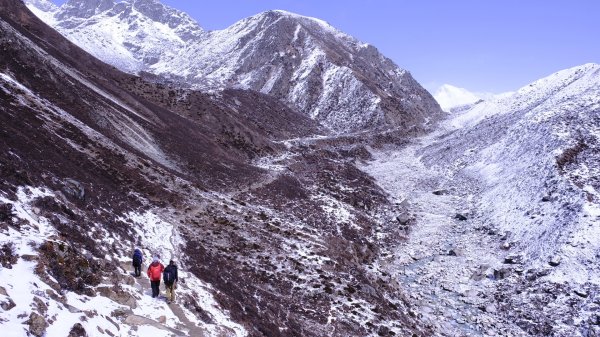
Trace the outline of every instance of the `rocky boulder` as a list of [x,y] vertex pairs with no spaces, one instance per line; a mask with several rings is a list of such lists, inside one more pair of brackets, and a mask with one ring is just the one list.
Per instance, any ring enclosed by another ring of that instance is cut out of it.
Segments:
[[64,181],[63,188],[63,192],[64,192],[69,196],[78,200],[83,201],[85,198],[85,189],[83,185],[79,182],[73,179],[67,179]]
[[8,295],[5,288],[4,287],[0,287],[0,295],[5,297],[4,299],[0,299],[0,306],[4,311],[8,311],[10,310],[16,306],[14,302]]
[[45,332],[48,326],[49,326],[44,317],[34,312],[32,312],[30,316],[28,321],[25,323],[27,324],[29,328],[29,332],[33,335],[37,337],[41,337],[45,335]]
[[100,296],[106,297],[122,305],[128,306],[133,309],[136,308],[137,304],[135,297],[119,288],[115,287],[99,287],[95,289]]
[[12,265],[16,264],[18,260],[18,256],[15,252],[13,243],[9,242],[4,244],[0,247],[0,265],[5,268],[11,269]]
[[524,259],[522,254],[508,254],[504,259],[503,263],[506,264],[522,264]]
[[79,323],[76,323],[71,329],[69,334],[68,337],[88,337],[88,335],[86,331],[83,326]]
[[555,256],[551,258],[549,262],[548,262],[550,266],[556,267],[556,266],[560,265],[561,261],[562,260],[560,256]]

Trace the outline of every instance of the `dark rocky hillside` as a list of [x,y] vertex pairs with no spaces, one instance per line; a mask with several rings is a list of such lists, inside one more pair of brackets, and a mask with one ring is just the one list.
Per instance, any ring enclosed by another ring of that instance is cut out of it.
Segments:
[[[2,277],[24,270],[25,282],[0,285],[1,321],[34,336],[103,331],[109,335],[130,335],[143,327],[156,330],[155,335],[283,336],[428,335],[428,328],[421,324],[407,302],[402,288],[377,265],[380,257],[386,253],[386,246],[378,244],[381,237],[401,238],[404,233],[397,225],[396,217],[408,211],[391,203],[371,178],[356,168],[355,162],[369,156],[361,142],[326,140],[323,127],[272,97],[253,91],[232,89],[207,93],[194,91],[150,77],[143,78],[125,74],[85,53],[35,17],[19,0],[0,0],[0,243],[6,247],[2,254]],[[156,253],[177,259],[185,276],[177,305],[150,302],[145,282],[129,275],[128,257],[135,246],[141,246],[147,255]],[[31,298],[32,303],[18,302],[16,288]],[[366,139],[362,142],[377,146],[379,138]]]

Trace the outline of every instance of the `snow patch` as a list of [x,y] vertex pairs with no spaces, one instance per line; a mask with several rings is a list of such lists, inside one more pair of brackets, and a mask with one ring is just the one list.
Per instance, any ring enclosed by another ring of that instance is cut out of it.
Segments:
[[[185,309],[184,313],[188,319],[198,325],[202,326],[216,335],[222,327],[226,327],[235,332],[236,336],[242,337],[247,335],[247,331],[240,325],[232,321],[220,307],[212,295],[215,291],[210,284],[206,284],[184,269],[180,262],[184,260],[180,254],[180,247],[184,242],[173,223],[164,219],[157,214],[158,210],[148,210],[144,212],[130,212],[122,216],[119,220],[129,223],[133,223],[136,233],[140,236],[145,256],[159,256],[161,260],[165,262],[173,259],[180,264],[179,277],[185,280],[185,286],[179,285],[178,290],[178,296],[185,294],[190,295],[197,300],[199,304],[214,319],[214,324],[208,325],[198,320],[192,313]],[[134,313],[146,317],[151,313],[168,311],[168,305],[163,302],[149,302],[150,312],[140,311]],[[153,300],[149,296],[145,296],[145,300]],[[172,321],[176,322],[175,316],[171,316]],[[161,213],[166,212],[161,209]]]

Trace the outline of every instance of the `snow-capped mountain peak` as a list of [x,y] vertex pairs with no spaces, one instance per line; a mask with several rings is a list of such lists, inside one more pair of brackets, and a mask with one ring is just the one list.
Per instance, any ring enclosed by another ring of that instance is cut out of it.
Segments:
[[60,8],[60,13],[58,13],[58,19],[73,18],[89,18],[95,15],[111,9],[115,4],[113,0],[70,0],[63,4]]
[[297,21],[298,23],[309,24],[315,24],[324,32],[328,32],[333,34],[339,37],[355,40],[355,39],[339,30],[327,22],[321,19],[313,17],[301,15],[299,14],[283,10],[276,9],[263,12],[256,15],[258,17],[267,17],[269,16],[277,18],[277,19],[286,18]]
[[199,37],[199,33],[203,31],[203,30],[194,19],[184,12],[172,8],[164,5],[156,0],[132,0],[132,7],[140,13],[154,21],[165,24],[170,28],[177,30],[179,36],[186,40]]
[[[266,11],[242,20],[223,30],[206,32],[189,16],[153,0],[134,0],[118,3],[96,0],[71,0],[52,15],[42,13],[37,15],[94,56],[123,70],[134,73],[145,71],[200,88],[221,89],[229,87],[254,90],[274,96],[333,130],[339,132],[424,124],[428,120],[441,112],[433,97],[414,80],[410,74],[379,53],[377,49],[335,29],[325,21],[280,10]],[[36,5],[32,0],[27,3],[32,10]]]
[[[54,16],[58,30],[78,28],[88,30],[92,27],[99,28],[94,24],[99,24],[103,21],[118,18],[118,21],[125,21],[129,26],[130,30],[140,30],[148,25],[165,25],[167,29],[172,29],[183,41],[198,37],[203,31],[196,21],[185,13],[162,4],[155,0],[128,0],[124,1],[104,0],[70,0],[59,7],[45,0],[25,0],[27,6],[37,14],[41,11]],[[149,21],[144,25],[140,25],[140,21]],[[125,34],[117,34],[117,36]]]
[[60,8],[53,3],[47,0],[26,0],[25,3],[34,14],[41,19],[47,24],[54,27],[57,23],[55,17],[56,12]]
[[44,5],[41,1],[46,0],[27,0],[26,4],[36,15],[65,35],[73,42],[100,59],[125,71],[136,73],[158,62],[163,58],[171,59],[190,41],[200,39],[206,32],[187,14],[163,5],[159,2],[154,0],[132,0],[117,2],[110,0],[70,0],[58,8]]
[[449,84],[444,84],[438,89],[434,95],[434,97],[440,105],[444,111],[455,113],[461,112],[469,109],[474,104],[484,101],[489,101],[508,97],[514,94],[514,92],[506,92],[498,94],[487,92],[472,92],[464,88],[457,87]]
[[27,0],[27,3],[34,7],[46,12],[51,12],[56,10],[59,8],[55,4],[50,1],[46,0]]
[[435,92],[434,97],[440,105],[441,108],[445,111],[450,111],[452,108],[465,105],[474,103],[482,99],[477,95],[471,92],[466,89],[458,87],[448,84],[444,84]]

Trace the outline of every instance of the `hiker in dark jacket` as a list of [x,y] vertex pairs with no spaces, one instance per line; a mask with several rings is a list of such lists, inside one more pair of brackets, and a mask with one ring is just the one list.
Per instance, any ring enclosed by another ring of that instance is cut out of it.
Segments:
[[136,248],[133,255],[132,260],[132,264],[134,268],[134,275],[137,277],[141,276],[141,268],[143,261],[143,255],[140,249]]
[[150,279],[151,283],[152,291],[152,298],[158,297],[160,292],[159,289],[160,284],[161,276],[164,270],[164,266],[160,263],[158,257],[154,257],[152,264],[148,267],[147,274]]
[[174,260],[170,260],[169,265],[165,269],[163,273],[163,279],[165,284],[167,299],[167,301],[169,304],[175,301],[175,292],[176,286],[178,279],[178,272],[177,267]]

